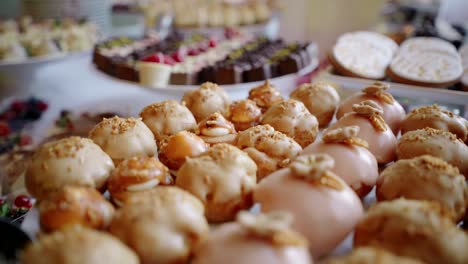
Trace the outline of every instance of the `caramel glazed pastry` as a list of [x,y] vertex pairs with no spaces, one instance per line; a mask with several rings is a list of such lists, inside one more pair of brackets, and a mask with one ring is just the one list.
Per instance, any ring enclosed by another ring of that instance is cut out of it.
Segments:
[[348,255],[339,257],[332,258],[325,261],[326,264],[398,264],[425,264],[425,262],[412,258],[399,256],[392,253],[384,249],[376,247],[359,247],[351,251]]
[[112,201],[118,206],[122,206],[125,202],[127,200],[136,193],[145,191],[162,186],[173,184],[173,180],[167,167],[165,166],[154,157],[134,157],[132,158],[123,160],[112,173],[108,180],[108,190],[111,196]]
[[69,226],[80,225],[97,229],[103,229],[107,228],[111,221],[114,213],[114,208],[98,191],[92,188],[66,186],[58,192],[52,194],[46,199],[41,201],[38,205],[40,216],[40,223],[43,230],[48,231],[55,231]]
[[79,263],[94,264],[110,263],[117,264],[136,264],[140,263],[137,255],[128,247],[119,240],[110,235],[103,232],[99,232],[91,229],[75,226],[49,234],[41,236],[31,244],[27,246],[21,255],[21,263],[26,264],[75,264]]
[[196,120],[199,122],[206,118],[213,113],[218,112],[224,116],[228,114],[229,109],[230,101],[229,97],[225,90],[220,87],[216,84],[210,82],[206,82],[201,85],[198,89],[191,91],[186,92],[182,99],[182,104],[188,108],[193,114]]
[[179,188],[169,186],[160,188],[153,189],[147,192],[138,193],[127,200],[123,207],[117,211],[109,228],[110,233],[114,235],[120,239],[136,252],[140,258],[141,263],[156,263],[165,264],[188,263],[189,257],[193,255],[195,246],[206,238],[210,229],[204,214],[204,207],[199,199],[187,192]]
[[192,264],[234,264],[238,263],[251,264],[263,263],[274,264],[309,264],[313,263],[307,248],[307,240],[300,234],[292,230],[290,226],[293,220],[292,215],[285,212],[274,212],[263,214],[254,214],[243,211],[238,214],[235,222],[227,223],[220,226],[210,233],[209,238],[200,244],[196,250]]
[[151,131],[140,119],[130,118],[121,118],[116,116],[112,118],[105,118],[89,132],[89,138],[91,139],[97,144],[113,159],[116,164],[123,159],[138,156],[151,157],[157,155],[157,148],[153,133]]
[[464,176],[459,172],[458,168],[438,158],[429,155],[425,155],[410,159],[400,160],[389,166],[383,171],[378,179],[376,193],[378,201],[392,200],[403,197],[408,199],[423,200],[438,202],[447,215],[456,222],[462,220],[466,212],[468,205],[468,186],[466,185]]
[[263,84],[250,90],[248,98],[256,103],[256,105],[262,109],[262,112],[264,112],[274,104],[283,100],[284,100],[280,93],[275,87],[271,85],[269,80],[266,80]]
[[400,199],[390,201],[377,203],[368,210],[364,218],[360,221],[356,227],[354,235],[354,247],[368,246],[379,247],[398,255],[418,259],[426,263],[431,264],[449,263],[454,264],[464,264],[468,263],[468,235],[454,224],[450,218],[446,216],[437,203],[423,201]]
[[463,143],[456,135],[449,132],[430,128],[425,128],[407,132],[402,136],[401,136],[398,142],[397,149],[397,155],[398,159],[408,159],[423,155],[431,155],[439,158],[457,167],[464,176],[468,179],[468,146]]
[[245,99],[247,100],[242,100],[233,102],[230,106],[230,110],[229,112],[228,119],[232,122],[235,127],[236,131],[242,131],[254,126],[258,125],[262,116],[262,112],[261,108],[257,106],[255,102],[249,99]]
[[461,117],[436,105],[429,105],[416,108],[409,112],[405,118],[402,123],[401,130],[402,134],[406,133],[406,132],[423,128],[428,127],[441,130],[450,132],[454,134],[463,141],[467,143],[468,137],[468,121]]
[[39,147],[33,156],[31,164],[25,174],[25,184],[28,192],[39,200],[45,199],[51,194],[60,190],[65,186],[79,186],[95,188],[99,190],[104,190],[107,179],[114,168],[113,160],[97,145],[92,140],[78,137],[71,137],[46,143]]
[[236,138],[237,134],[234,124],[224,118],[219,112],[215,112],[207,117],[198,124],[198,128],[197,132],[198,136],[202,138],[206,143],[210,144],[225,143],[232,144]]

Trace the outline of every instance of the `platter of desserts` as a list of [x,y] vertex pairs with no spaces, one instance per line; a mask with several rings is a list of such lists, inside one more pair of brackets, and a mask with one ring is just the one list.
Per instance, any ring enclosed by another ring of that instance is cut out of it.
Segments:
[[333,67],[333,71],[339,75],[353,78],[377,80],[389,80],[393,82],[422,87],[445,88],[459,84],[465,70],[460,53],[450,42],[434,37],[415,37],[407,39],[399,46],[391,39],[379,33],[361,31],[348,33],[339,37],[329,54],[329,60]]
[[234,30],[226,30],[225,38],[219,39],[198,34],[187,37],[177,33],[173,33],[163,40],[155,38],[146,38],[138,40],[123,38],[112,39],[97,45],[94,52],[93,61],[97,68],[104,73],[123,80],[139,83],[143,86],[157,89],[172,90],[182,90],[195,89],[197,85],[206,82],[214,82],[224,86],[228,89],[236,88],[245,83],[249,86],[255,85],[266,79],[270,79],[274,82],[277,77],[295,76],[312,71],[317,65],[317,48],[314,43],[302,44],[297,43],[289,44],[281,40],[271,40],[261,37],[257,37]]
[[97,28],[94,24],[84,21],[76,21],[72,19],[34,21],[29,17],[23,17],[17,20],[0,21],[0,69],[15,66],[35,65],[56,60],[81,56],[90,52],[99,38],[99,33]]
[[23,223],[23,228],[33,234],[41,233],[21,254],[22,263],[70,263],[72,258],[82,263],[98,263],[104,260],[114,263],[318,263],[351,263],[362,258],[367,263],[377,263],[383,258],[392,263],[468,263],[468,237],[465,231],[468,202],[468,145],[468,120],[436,105],[426,105],[407,111],[391,94],[393,88],[382,82],[371,83],[347,98],[341,98],[336,86],[324,81],[300,85],[291,93],[283,94],[268,81],[262,86],[252,88],[246,97],[232,102],[224,89],[213,83],[205,83],[176,100],[161,100],[135,109],[123,110],[110,102],[116,115],[106,114],[83,135],[54,138],[37,148],[25,173],[25,188],[38,201]]

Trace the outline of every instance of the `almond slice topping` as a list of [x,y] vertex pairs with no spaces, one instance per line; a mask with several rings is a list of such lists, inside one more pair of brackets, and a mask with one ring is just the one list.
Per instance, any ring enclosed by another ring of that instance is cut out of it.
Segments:
[[360,138],[357,136],[359,132],[360,128],[357,126],[346,126],[348,127],[344,127],[331,130],[327,131],[326,132],[323,136],[322,140],[326,143],[338,143],[350,145],[355,145],[360,146],[366,148],[368,148],[368,143],[364,140]]
[[394,100],[393,96],[389,93],[385,91],[388,90],[390,86],[388,84],[380,82],[374,82],[374,83],[364,88],[362,91],[365,94],[374,96],[386,103],[389,104],[393,104]]

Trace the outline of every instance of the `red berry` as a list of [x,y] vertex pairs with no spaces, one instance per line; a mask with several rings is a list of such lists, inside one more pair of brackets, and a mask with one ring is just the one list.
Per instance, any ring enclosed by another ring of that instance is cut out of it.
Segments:
[[217,42],[215,38],[214,40],[213,38],[209,40],[209,47],[214,48],[217,46]]
[[146,62],[161,63],[163,63],[164,59],[164,54],[160,53],[156,53],[147,57],[142,61]]
[[188,55],[191,56],[196,56],[200,54],[200,52],[198,48],[192,48],[188,50]]
[[21,135],[20,139],[19,146],[24,146],[33,144],[32,143],[32,137],[28,135]]
[[0,122],[0,137],[4,137],[9,135],[11,133],[11,129],[10,128],[6,122]]
[[40,101],[36,104],[38,105],[36,106],[38,110],[43,111],[47,110],[48,106],[48,104],[42,101]]
[[26,110],[27,106],[28,105],[24,102],[18,101],[13,101],[10,106],[12,110],[18,113],[18,112],[22,112],[22,111]]
[[179,48],[179,50],[173,53],[171,57],[172,57],[172,59],[176,62],[183,62],[184,60],[185,55]]
[[25,195],[20,195],[16,197],[14,201],[14,205],[19,208],[30,208],[32,207],[32,203],[31,198]]
[[163,63],[168,65],[172,65],[176,64],[176,61],[170,56],[165,56],[164,59]]

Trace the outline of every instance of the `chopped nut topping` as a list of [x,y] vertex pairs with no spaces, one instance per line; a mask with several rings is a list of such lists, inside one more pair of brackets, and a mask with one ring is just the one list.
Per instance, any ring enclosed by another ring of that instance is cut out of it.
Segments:
[[432,105],[424,106],[413,109],[408,115],[408,117],[419,116],[423,119],[427,118],[431,116],[438,117],[442,117],[442,114],[446,114],[448,117],[453,118],[455,115],[451,112],[441,108],[438,105],[434,104]]
[[334,161],[332,157],[326,154],[318,154],[314,155],[308,155],[300,156],[289,165],[292,175],[296,177],[302,178],[310,182],[326,186],[340,191],[343,187],[340,182],[336,180],[335,175],[330,171],[334,166]]
[[392,104],[394,102],[394,98],[393,97],[390,93],[386,92],[387,89],[389,89],[389,85],[381,82],[374,82],[373,84],[367,87],[362,90],[363,93],[368,95],[372,95],[380,99],[384,102],[388,104]]
[[117,116],[115,116],[111,118],[105,118],[90,131],[90,136],[93,137],[93,134],[97,132],[99,130],[97,129],[102,129],[105,127],[110,127],[111,129],[111,134],[114,135],[122,134],[126,132],[135,127],[135,126],[137,122],[138,121],[142,119],[128,118],[121,118]]
[[369,119],[374,127],[378,130],[383,132],[387,130],[387,127],[385,121],[382,116],[383,112],[383,109],[375,102],[371,100],[366,100],[358,104],[354,104],[352,108],[356,113],[362,116],[369,118]]
[[364,140],[360,138],[357,137],[360,128],[357,126],[346,126],[348,127],[344,127],[331,130],[326,132],[323,136],[322,140],[326,143],[338,143],[350,145],[355,145],[363,147],[368,148],[368,143]]
[[423,142],[427,140],[431,137],[440,136],[445,138],[453,142],[459,141],[463,143],[456,135],[450,132],[426,127],[427,128],[411,131],[407,133],[406,133],[401,137],[400,142],[407,141],[411,142],[416,141]]
[[273,212],[262,214],[255,214],[244,211],[237,214],[237,222],[248,230],[251,234],[270,240],[273,244],[281,246],[303,246],[307,245],[306,240],[300,235],[294,232],[290,229],[293,219],[291,214],[284,212]]
[[93,142],[89,139],[74,136],[72,137],[71,137],[56,141],[52,143],[51,144],[48,149],[48,153],[49,157],[54,158],[60,158],[75,157],[77,152],[84,148],[86,143],[91,143]]

